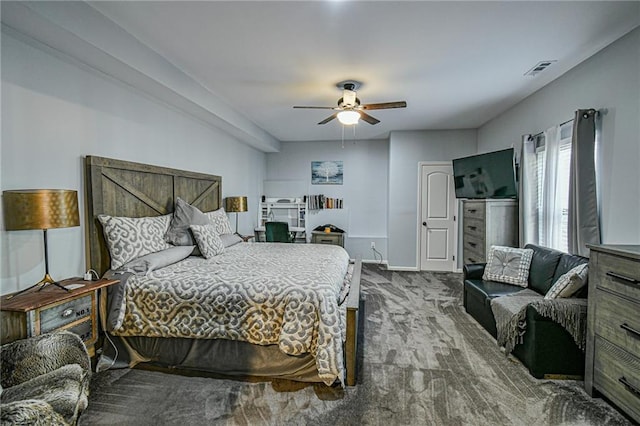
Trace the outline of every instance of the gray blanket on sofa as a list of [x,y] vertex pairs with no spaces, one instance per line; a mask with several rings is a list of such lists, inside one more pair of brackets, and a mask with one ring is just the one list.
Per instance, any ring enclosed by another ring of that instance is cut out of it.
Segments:
[[535,291],[528,289],[511,294],[491,299],[491,307],[496,321],[497,335],[497,342],[500,346],[504,346],[506,355],[511,353],[517,344],[521,343],[526,330],[526,308],[530,305],[541,315],[547,317],[556,322],[568,331],[580,349],[585,350],[586,342],[586,327],[587,299],[576,298],[554,299],[545,299]]

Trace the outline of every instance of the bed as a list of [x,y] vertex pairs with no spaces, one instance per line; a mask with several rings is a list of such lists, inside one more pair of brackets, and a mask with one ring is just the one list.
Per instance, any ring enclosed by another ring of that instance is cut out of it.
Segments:
[[[228,247],[217,257],[191,256],[144,274],[126,273],[120,275],[121,284],[110,289],[110,296],[101,298],[101,318],[103,326],[130,366],[146,363],[184,371],[287,379],[331,384],[337,381],[350,386],[356,383],[356,352],[361,261],[350,262],[345,251],[337,246],[308,244],[240,243]],[[102,275],[114,273],[104,230],[98,217],[153,218],[157,223],[172,213],[176,200],[181,199],[205,212],[214,212],[221,207],[222,177],[87,155],[85,159],[87,200],[86,205],[87,266]],[[158,306],[170,306],[171,310],[158,309]]]

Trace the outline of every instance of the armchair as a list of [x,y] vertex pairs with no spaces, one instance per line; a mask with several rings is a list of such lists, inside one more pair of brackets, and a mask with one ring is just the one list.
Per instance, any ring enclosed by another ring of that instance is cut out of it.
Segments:
[[1,371],[0,424],[73,425],[77,423],[78,417],[88,404],[89,382],[91,371],[90,358],[80,337],[68,331],[58,331],[16,341],[0,347]]

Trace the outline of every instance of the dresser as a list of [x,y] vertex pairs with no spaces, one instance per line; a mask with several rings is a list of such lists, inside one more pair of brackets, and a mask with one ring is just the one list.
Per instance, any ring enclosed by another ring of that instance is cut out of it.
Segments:
[[585,386],[587,393],[593,396],[597,390],[636,421],[640,422],[640,245],[600,245],[590,247],[587,340],[585,374]]
[[463,218],[462,222],[463,230],[462,234],[463,258],[463,264],[481,263],[486,262],[488,251],[492,245],[518,247],[519,236],[518,231],[518,204],[516,200],[485,199],[487,200],[463,200]]
[[8,343],[16,340],[34,336],[58,330],[67,330],[79,335],[85,344],[90,356],[94,356],[94,347],[98,337],[98,289],[119,283],[119,280],[109,280],[85,281],[77,279],[60,281],[61,285],[71,289],[67,292],[51,284],[40,291],[35,288],[18,295],[6,295],[1,297],[1,344]]
[[312,231],[311,243],[322,244],[338,245],[344,248],[344,233],[338,232],[332,232],[328,233],[321,231]]

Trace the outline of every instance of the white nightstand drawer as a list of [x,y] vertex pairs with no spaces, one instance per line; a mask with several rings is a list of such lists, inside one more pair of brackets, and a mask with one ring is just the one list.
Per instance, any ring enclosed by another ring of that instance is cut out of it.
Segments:
[[92,307],[92,295],[87,295],[52,307],[40,310],[40,332],[45,333],[62,327],[73,322],[91,315]]

